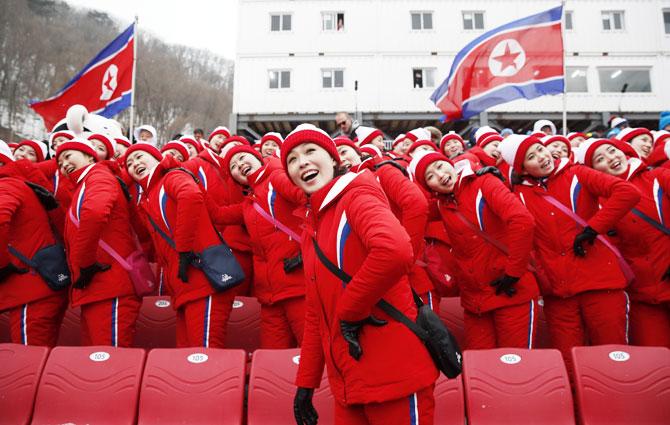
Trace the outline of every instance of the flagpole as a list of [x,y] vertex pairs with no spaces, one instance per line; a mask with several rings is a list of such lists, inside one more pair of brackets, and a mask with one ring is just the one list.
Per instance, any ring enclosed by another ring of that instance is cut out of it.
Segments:
[[129,131],[128,138],[132,144],[133,139],[134,125],[135,101],[136,70],[137,54],[137,46],[139,42],[138,35],[138,15],[135,15],[134,29],[133,52],[132,84],[131,89],[131,97],[130,116]]
[[563,68],[564,84],[562,100],[563,106],[562,117],[562,121],[563,135],[567,135],[568,130],[567,125],[567,93],[566,70],[566,49],[564,33],[565,15],[565,6],[566,0],[561,0],[562,8],[561,36],[562,39],[563,49]]

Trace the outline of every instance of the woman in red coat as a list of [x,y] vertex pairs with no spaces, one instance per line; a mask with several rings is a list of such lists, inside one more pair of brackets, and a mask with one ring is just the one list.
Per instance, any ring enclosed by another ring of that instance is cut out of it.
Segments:
[[527,269],[532,247],[534,224],[533,218],[524,206],[497,177],[490,175],[477,176],[467,161],[458,162],[458,172],[450,160],[440,153],[430,153],[413,159],[416,182],[438,196],[437,206],[452,244],[452,250],[459,267],[457,278],[460,285],[461,303],[465,311],[466,349],[484,349],[500,347],[513,347],[532,348],[536,326],[537,299],[539,294],[535,278]]
[[82,342],[87,345],[128,346],[132,344],[136,320],[141,302],[135,294],[133,285],[127,271],[106,251],[98,243],[103,240],[124,259],[136,249],[131,228],[128,201],[108,162],[97,163],[96,152],[87,140],[75,138],[60,145],[57,150],[56,156],[61,172],[74,184],[73,201],[66,213],[64,238],[73,282],[70,295],[71,306],[81,306]]
[[[229,150],[222,162],[234,181],[250,190],[245,200],[230,212],[231,208],[210,209],[213,218],[229,223],[245,224],[252,242],[255,276],[254,293],[261,305],[261,347],[269,349],[291,348],[301,344],[303,335],[305,286],[299,242],[294,239],[300,232],[301,220],[292,213],[301,205],[291,201],[298,191],[298,199],[304,204],[306,200],[304,194],[289,182],[278,159],[273,157],[263,160],[259,152],[247,145],[239,145]],[[284,230],[279,226],[286,226],[288,233]]]
[[[299,369],[296,380],[298,388],[294,402],[297,423],[316,423],[316,413],[311,403],[312,390],[320,385],[323,368],[327,367],[329,383],[335,399],[335,424],[433,424],[433,389],[438,373],[423,343],[404,325],[392,319],[375,305],[382,297],[413,320],[417,313],[407,276],[414,262],[410,238],[390,209],[387,201],[373,174],[366,170],[359,173],[344,173],[339,167],[339,156],[334,143],[324,131],[304,123],[291,132],[282,145],[281,160],[291,180],[310,197],[302,249],[307,281],[307,300],[304,335]],[[328,259],[352,278],[348,283],[341,281],[316,257],[315,241]]]
[[[145,224],[151,235],[158,262],[163,270],[163,279],[168,293],[172,298],[172,304],[177,312],[177,346],[182,347],[202,347],[223,348],[227,323],[235,296],[235,287],[218,293],[212,287],[204,273],[191,265],[195,253],[221,243],[205,207],[205,195],[191,175],[184,171],[169,171],[181,165],[170,156],[163,158],[158,150],[149,144],[135,144],[126,151],[125,161],[130,177],[143,187],[141,206],[145,211],[149,222]],[[154,224],[174,241],[175,249],[154,228]]]
[[9,310],[11,340],[14,344],[55,346],[61,321],[67,305],[67,290],[55,291],[49,288],[41,276],[9,252],[8,247],[12,247],[25,257],[32,258],[39,250],[55,243],[55,237],[50,227],[47,213],[34,193],[24,182],[42,183],[35,180],[45,179],[41,174],[34,176],[36,171],[27,160],[14,162],[8,146],[0,140],[0,311]]
[[[367,156],[364,162],[359,149],[348,139],[339,139],[335,141],[342,166],[346,169],[357,173],[365,169],[369,170],[374,173],[388,199],[392,211],[401,223],[411,239],[414,257],[423,258],[425,243],[424,237],[428,218],[428,203],[421,191],[403,172],[405,168],[388,158],[383,158],[378,150],[370,145],[365,146],[362,150],[367,150],[374,156]],[[421,299],[435,310],[439,310],[439,297],[435,292],[434,286],[424,269],[415,263],[409,275],[410,283]]]
[[571,348],[585,343],[587,337],[592,345],[628,343],[627,332],[629,304],[627,294],[622,290],[627,286],[626,266],[619,261],[618,254],[597,236],[608,233],[640,200],[639,191],[630,183],[571,162],[567,159],[555,160],[536,136],[509,135],[500,145],[503,158],[523,180],[514,190],[533,216],[536,222],[534,245],[539,264],[546,274],[547,282],[540,281],[546,316],[553,345],[561,351],[566,362],[571,362]]
[[630,212],[615,225],[615,234],[612,238],[635,273],[635,281],[626,289],[631,298],[630,321],[630,340],[632,344],[652,346],[665,346],[670,348],[670,236],[667,232],[670,221],[670,169],[659,168],[649,171],[641,160],[634,157],[628,157],[620,148],[620,142],[606,139],[590,139],[582,144],[578,153],[578,160],[588,166],[634,184],[641,193],[641,198],[634,211]]

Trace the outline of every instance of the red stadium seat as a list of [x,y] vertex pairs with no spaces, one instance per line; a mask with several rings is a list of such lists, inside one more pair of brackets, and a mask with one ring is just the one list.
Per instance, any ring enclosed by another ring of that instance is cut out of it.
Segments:
[[569,379],[560,353],[556,350],[503,348],[487,350],[468,350],[464,352],[463,365],[463,375],[468,423],[473,425],[486,424],[513,424],[528,423],[548,425],[574,424],[573,404]]
[[11,342],[11,338],[9,318],[9,312],[0,313],[0,343],[7,343]]
[[204,424],[241,425],[244,419],[243,410],[246,358],[245,352],[241,350],[233,350],[198,348],[185,348],[181,349],[154,349],[148,355],[141,387],[138,424]]
[[[253,353],[249,385],[248,410],[248,425],[282,425],[295,423],[292,406],[296,388],[294,383],[299,361],[300,349],[272,350],[259,349]],[[324,372],[321,383],[320,388],[315,391],[313,402],[319,416],[319,425],[328,425],[334,423],[333,405],[334,401]]]
[[74,308],[68,308],[64,316],[61,324],[57,346],[81,346],[81,323],[80,310],[79,306]]
[[463,385],[461,376],[454,379],[449,379],[441,373],[440,376],[436,382],[434,394],[435,400],[435,410],[434,423],[442,425],[463,425],[465,421],[464,394]]
[[0,344],[0,425],[21,425],[30,423],[38,385],[49,351],[47,347],[27,346],[16,344]]
[[456,339],[460,347],[464,347],[465,343],[464,318],[463,308],[460,303],[460,297],[447,297],[441,299],[439,315],[441,319]]
[[236,297],[230,317],[227,326],[225,347],[232,349],[242,349],[249,353],[251,353],[260,347],[260,305],[255,297]]
[[134,342],[134,346],[147,349],[158,348],[172,348],[176,347],[176,313],[170,301],[170,297],[164,296],[148,296],[143,298],[141,307],[136,324],[136,330]]
[[583,425],[602,424],[670,424],[670,350],[663,347],[645,347],[613,345],[572,348],[575,387],[579,416]]
[[111,425],[134,424],[136,420],[140,384],[145,358],[145,350],[133,348],[117,348],[106,346],[92,346],[88,347],[57,347],[52,350],[45,367],[40,381],[34,408],[33,425],[74,423],[81,424]]

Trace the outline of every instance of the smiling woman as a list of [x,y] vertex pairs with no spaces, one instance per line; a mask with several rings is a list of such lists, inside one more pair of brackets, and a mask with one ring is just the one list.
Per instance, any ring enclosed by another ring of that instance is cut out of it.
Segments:
[[[335,400],[335,423],[398,423],[399,414],[409,424],[409,414],[417,415],[421,423],[433,423],[433,389],[437,371],[423,343],[405,326],[393,320],[376,305],[380,298],[401,309],[411,320],[415,320],[417,312],[407,276],[414,263],[410,237],[390,209],[388,201],[374,175],[368,170],[341,174],[339,170],[340,159],[334,142],[325,132],[309,124],[302,124],[286,137],[281,149],[281,161],[292,182],[310,197],[304,235],[312,236],[303,240],[302,249],[307,280],[305,326],[294,408],[297,422],[302,423],[317,415],[311,401],[314,388],[320,385],[324,361]],[[352,278],[346,285],[316,258],[319,252]]]

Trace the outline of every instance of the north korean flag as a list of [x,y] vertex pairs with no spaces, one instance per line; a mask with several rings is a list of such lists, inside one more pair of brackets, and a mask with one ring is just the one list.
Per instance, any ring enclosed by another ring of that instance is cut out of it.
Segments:
[[45,100],[30,102],[30,107],[43,118],[46,128],[51,130],[58,121],[64,118],[69,107],[76,104],[84,105],[91,112],[110,118],[131,105],[131,97],[133,85],[133,68],[135,33],[135,24],[132,24],[107,46],[55,95]]
[[446,121],[467,119],[493,106],[520,98],[532,99],[541,95],[563,93],[564,88],[563,47],[561,27],[562,5],[550,10],[505,24],[482,35],[470,43],[457,54],[453,62],[449,76],[432,94],[431,99],[445,115]]

